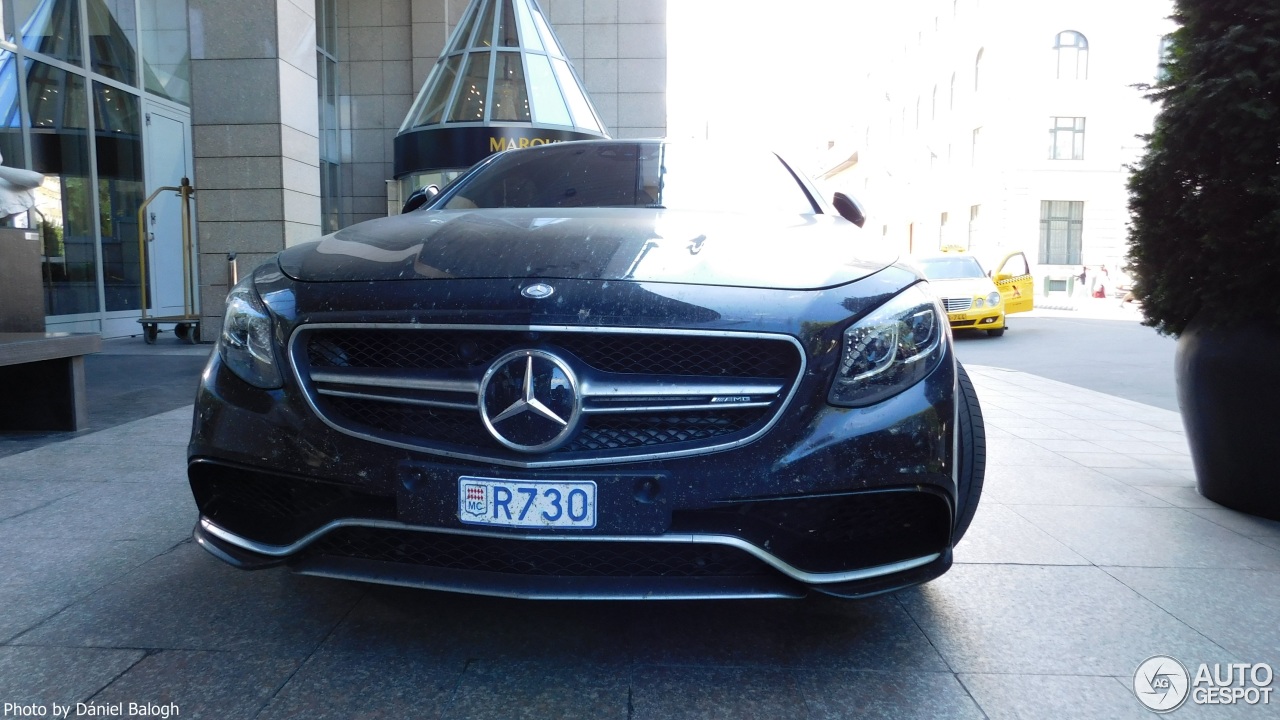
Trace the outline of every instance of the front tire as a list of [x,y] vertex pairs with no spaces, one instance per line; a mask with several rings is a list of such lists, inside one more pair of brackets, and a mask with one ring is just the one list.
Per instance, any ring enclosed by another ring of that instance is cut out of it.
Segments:
[[1002,327],[998,329],[987,330],[988,335],[992,337],[1000,337],[1004,335],[1006,331],[1007,327]]
[[952,536],[953,547],[964,536],[972,521],[980,499],[984,481],[986,460],[985,425],[977,395],[971,380],[963,366],[957,363],[958,376],[956,401],[958,405],[958,421],[957,486],[956,521]]

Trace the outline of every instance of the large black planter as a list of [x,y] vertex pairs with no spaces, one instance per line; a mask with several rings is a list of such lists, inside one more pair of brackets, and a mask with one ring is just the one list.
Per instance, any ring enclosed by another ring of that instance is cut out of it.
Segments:
[[1280,329],[1259,324],[1230,329],[1209,329],[1193,321],[1178,339],[1175,367],[1179,404],[1196,473],[1198,489],[1204,497],[1235,510],[1274,519],[1280,519],[1280,471],[1276,471],[1280,450]]

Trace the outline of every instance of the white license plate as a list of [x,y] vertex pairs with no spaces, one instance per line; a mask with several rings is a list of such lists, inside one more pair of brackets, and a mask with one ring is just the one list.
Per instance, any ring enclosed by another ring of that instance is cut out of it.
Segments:
[[591,481],[560,482],[556,481],[523,481],[463,476],[459,480],[459,504],[458,517],[462,523],[516,527],[559,528],[594,528],[596,524],[596,483]]

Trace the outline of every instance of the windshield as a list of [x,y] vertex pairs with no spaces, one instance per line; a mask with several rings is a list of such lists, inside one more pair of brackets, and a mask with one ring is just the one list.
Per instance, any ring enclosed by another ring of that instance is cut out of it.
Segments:
[[971,256],[958,256],[954,257],[939,257],[918,260],[918,264],[928,280],[942,280],[980,278],[985,278],[986,274],[976,259]]
[[442,209],[502,208],[625,207],[714,210],[749,209],[753,212],[815,213],[816,209],[808,194],[780,159],[769,153],[736,149],[732,151],[697,145],[671,145],[655,142],[595,142],[580,144],[557,144],[506,153],[464,180]]

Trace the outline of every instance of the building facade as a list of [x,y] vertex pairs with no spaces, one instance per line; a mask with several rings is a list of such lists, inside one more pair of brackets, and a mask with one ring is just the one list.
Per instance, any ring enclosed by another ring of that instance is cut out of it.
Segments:
[[989,262],[1006,252],[1022,249],[1036,266],[1035,277],[1053,291],[1064,291],[1083,265],[1120,267],[1126,252],[1128,165],[1137,159],[1157,108],[1137,85],[1156,82],[1165,36],[1174,29],[1169,0],[1082,0],[1054,5],[1013,0],[932,0],[914,4],[864,38],[880,60],[862,80],[867,104],[855,131],[857,163],[847,163],[832,183],[860,197],[870,210],[868,229],[886,236],[906,252],[929,253],[948,245],[969,249]]
[[[241,274],[283,248],[388,212],[401,193],[393,177],[393,139],[467,4],[467,0],[0,0],[0,148],[4,164],[45,174],[35,210],[4,223],[41,229],[48,329],[102,332],[107,337],[137,334],[144,292],[150,315],[181,313],[194,303],[205,341],[217,337],[230,273],[227,255],[235,252]],[[540,5],[612,137],[662,136],[666,129],[666,1],[545,0]],[[192,260],[185,271],[178,194],[158,189],[177,186],[185,176],[195,188]],[[137,211],[152,193],[155,197],[140,219]],[[184,291],[184,271],[193,281]]]

